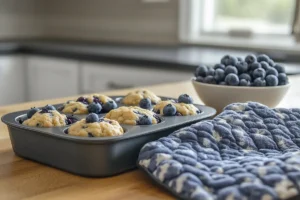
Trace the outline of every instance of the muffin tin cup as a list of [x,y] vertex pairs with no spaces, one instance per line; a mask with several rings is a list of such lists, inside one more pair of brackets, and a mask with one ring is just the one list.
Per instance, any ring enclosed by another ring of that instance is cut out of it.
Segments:
[[[205,106],[195,104],[196,107],[202,111],[200,114],[193,116],[177,116],[171,117],[161,116],[161,123],[150,125],[138,125],[134,126],[128,125],[121,125],[124,130],[124,135],[120,136],[106,137],[81,137],[69,135],[63,132],[70,126],[47,128],[35,127],[31,127],[23,125],[18,122],[18,118],[24,116],[27,111],[21,111],[8,114],[2,117],[2,121],[7,124],[14,152],[21,157],[28,159],[78,175],[92,177],[100,177],[111,176],[135,168],[138,154],[142,146],[146,143],[168,135],[177,129],[210,117],[216,113],[215,109]],[[86,115],[75,115],[79,120],[86,117]],[[114,100],[118,100],[124,96],[111,96]],[[116,101],[119,106],[123,106],[120,101]],[[161,97],[163,100],[172,98]],[[58,104],[55,107],[57,108],[63,104]],[[98,116],[104,117],[105,113]]]

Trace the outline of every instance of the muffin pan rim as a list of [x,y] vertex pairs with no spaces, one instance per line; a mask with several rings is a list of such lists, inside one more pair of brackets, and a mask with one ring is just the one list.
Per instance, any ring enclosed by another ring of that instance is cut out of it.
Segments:
[[[63,126],[46,128],[36,127],[32,127],[23,125],[19,123],[16,119],[22,115],[26,114],[27,110],[25,110],[9,113],[1,117],[2,122],[10,126],[20,129],[25,129],[30,131],[39,133],[53,137],[56,137],[62,139],[69,140],[77,142],[100,143],[117,142],[121,140],[131,139],[131,138],[143,136],[159,131],[164,131],[168,129],[173,128],[177,126],[181,126],[187,123],[196,122],[214,115],[216,114],[216,110],[213,108],[198,104],[194,104],[201,112],[200,114],[192,116],[182,116],[166,117],[161,115],[157,115],[162,119],[161,123],[150,125],[132,125],[120,124],[124,131],[124,134],[119,136],[103,137],[82,137],[69,135],[63,132],[71,125]],[[81,114],[79,115],[72,115],[80,120],[84,118],[87,114]],[[114,99],[121,98],[125,97],[122,94],[117,96],[108,96]],[[159,96],[162,100],[167,99],[173,99],[175,98]],[[55,104],[53,105],[57,108],[64,103]],[[123,106],[127,106],[116,101],[118,103],[118,107]],[[102,113],[98,116],[104,117],[106,113]],[[64,114],[68,116],[72,114]],[[178,119],[185,119],[179,121]],[[63,114],[65,113],[58,111]]]

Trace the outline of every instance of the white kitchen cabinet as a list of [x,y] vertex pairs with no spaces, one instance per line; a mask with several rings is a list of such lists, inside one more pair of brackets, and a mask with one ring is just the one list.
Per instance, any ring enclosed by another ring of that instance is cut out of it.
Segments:
[[26,89],[25,85],[26,81],[24,75],[26,71],[26,67],[24,64],[24,58],[21,56],[16,56],[0,56],[0,95],[1,93],[0,100],[0,105],[4,105],[17,103],[24,102],[26,99]]
[[85,93],[99,92],[107,90],[119,89],[133,87],[137,87],[141,86],[157,84],[161,83],[172,82],[187,80],[192,76],[192,72],[184,72],[180,71],[155,68],[139,66],[136,67],[123,65],[100,63],[82,63],[82,92]]
[[48,99],[67,96],[77,95],[79,92],[79,61],[63,59],[58,58],[38,57],[28,57],[27,62],[28,70],[27,76],[28,80],[27,82],[28,90],[28,94],[29,100],[37,100]]

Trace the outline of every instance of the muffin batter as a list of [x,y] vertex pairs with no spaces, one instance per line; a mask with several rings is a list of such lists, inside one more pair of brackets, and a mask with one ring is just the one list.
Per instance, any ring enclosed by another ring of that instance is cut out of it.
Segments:
[[157,103],[162,100],[152,92],[148,90],[142,89],[134,91],[133,91],[127,94],[124,98],[122,102],[126,105],[138,105],[141,99],[148,98],[150,99],[152,104],[157,104]]
[[119,136],[124,134],[124,133],[123,129],[117,121],[113,120],[105,119],[101,119],[99,122],[87,123],[85,118],[73,124],[69,127],[68,132],[69,135],[85,137],[100,137]]
[[135,107],[127,107],[123,106],[116,109],[112,110],[108,113],[107,113],[105,117],[109,119],[112,119],[117,121],[121,124],[136,125],[142,125],[142,121],[141,123],[142,118],[146,116],[150,118],[150,120],[149,118],[151,124],[156,124],[160,122],[160,121],[157,115],[153,112],[149,110],[143,109],[139,107],[133,106]]
[[157,104],[154,106],[153,111],[158,114],[163,114],[163,109],[166,105],[171,104],[175,106],[177,110],[178,113],[183,116],[191,115],[195,115],[200,113],[200,111],[192,104],[179,103],[175,103],[175,102],[171,100],[166,100],[168,101],[161,101]]
[[50,128],[48,127],[53,127],[66,126],[67,124],[67,119],[66,115],[62,114],[55,110],[49,110],[46,112],[45,110],[41,110],[37,112],[29,119],[25,120],[22,124],[28,126],[41,127]]
[[79,97],[76,101],[72,100],[65,103],[61,109],[61,110],[63,113],[76,114],[88,114],[88,105],[93,102],[96,102],[101,104],[102,105],[107,102],[109,101],[113,101],[114,100],[105,95],[98,94],[94,94],[92,95]]

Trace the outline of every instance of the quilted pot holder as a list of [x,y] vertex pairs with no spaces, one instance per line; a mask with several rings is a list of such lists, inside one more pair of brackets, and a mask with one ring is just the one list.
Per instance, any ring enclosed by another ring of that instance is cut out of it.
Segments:
[[146,144],[141,150],[138,160],[139,167],[148,173],[151,178],[181,199],[198,199],[205,200],[222,199],[231,200],[248,199],[259,200],[286,199],[297,196],[300,190],[300,109],[271,109],[259,103],[249,102],[247,103],[237,103],[227,106],[224,111],[212,120],[203,121],[181,129],[164,138]]

